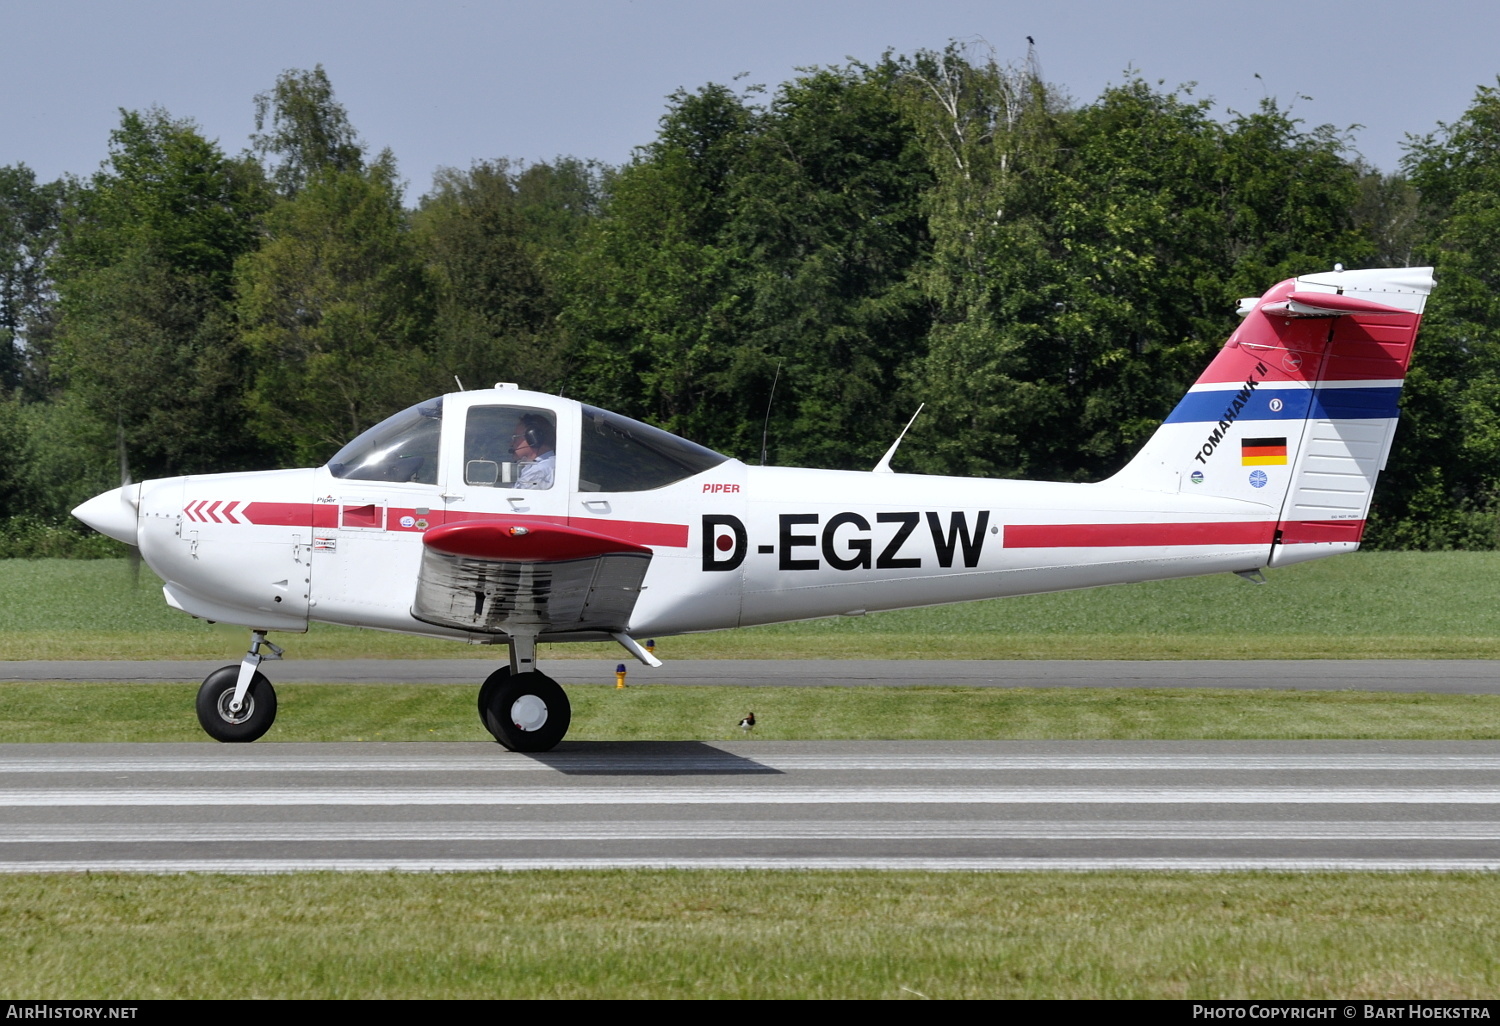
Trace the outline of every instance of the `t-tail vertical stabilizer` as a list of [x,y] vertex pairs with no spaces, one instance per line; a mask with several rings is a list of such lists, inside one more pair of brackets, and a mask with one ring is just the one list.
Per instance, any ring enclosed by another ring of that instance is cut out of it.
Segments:
[[1357,549],[1366,523],[1376,479],[1390,451],[1398,415],[1398,402],[1424,306],[1434,284],[1431,267],[1331,271],[1283,281],[1257,300],[1242,300],[1243,321],[1195,384],[1130,464],[1106,483],[1116,486],[1241,499],[1264,505],[1276,522],[1268,565],[1279,566]]

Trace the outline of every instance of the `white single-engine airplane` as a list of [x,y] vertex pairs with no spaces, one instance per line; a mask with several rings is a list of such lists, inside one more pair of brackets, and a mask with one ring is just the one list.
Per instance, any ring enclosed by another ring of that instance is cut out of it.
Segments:
[[1124,470],[1100,484],[1077,484],[893,474],[889,451],[874,473],[754,467],[644,424],[575,401],[509,386],[446,395],[399,412],[353,440],[322,468],[178,477],[130,484],[91,499],[73,511],[85,524],[134,547],[163,581],[168,604],[195,617],[250,626],[253,644],[243,661],[209,674],[196,700],[203,729],[220,741],[254,741],[274,722],[276,695],[259,668],[268,631],[306,632],[310,620],[509,646],[509,661],[479,689],[480,719],[501,745],[517,751],[548,751],[564,737],[572,715],[563,689],[534,667],[536,643],[614,639],[642,663],[660,665],[635,639],[794,620],[1223,572],[1246,574],[1357,549],[1398,418],[1397,404],[1426,298],[1433,287],[1430,268],[1322,272],[1286,281],[1240,306],[1245,319],[1164,423]]

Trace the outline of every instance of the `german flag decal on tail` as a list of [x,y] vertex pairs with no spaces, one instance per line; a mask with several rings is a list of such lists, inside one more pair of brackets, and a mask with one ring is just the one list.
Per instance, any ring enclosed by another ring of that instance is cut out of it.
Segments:
[[1287,452],[1287,441],[1285,437],[1274,437],[1270,438],[1247,438],[1242,440],[1242,466],[1286,465],[1288,461]]

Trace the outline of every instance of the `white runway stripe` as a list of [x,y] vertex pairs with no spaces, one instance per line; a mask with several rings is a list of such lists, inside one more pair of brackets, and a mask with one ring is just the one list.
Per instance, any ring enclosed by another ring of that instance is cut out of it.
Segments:
[[733,786],[699,787],[565,787],[505,788],[456,787],[156,788],[49,788],[0,790],[0,807],[271,806],[477,805],[481,806],[857,804],[901,805],[906,804],[1387,804],[1500,804],[1500,788],[1257,787],[1251,788],[1161,787],[862,787],[828,788],[754,786],[752,778],[737,778]]
[[1206,822],[1202,821],[1020,821],[998,822],[938,821],[877,822],[861,821],[728,821],[510,822],[221,823],[5,824],[0,843],[151,843],[324,841],[521,841],[794,840],[1057,840],[1084,839],[1321,841],[1325,840],[1500,841],[1500,823],[1421,821],[1314,823],[1283,821]]
[[0,862],[0,873],[32,873],[267,874],[318,871],[343,872],[461,872],[577,869],[594,870],[646,869],[715,870],[837,870],[1034,872],[1161,871],[1202,872],[1264,871],[1299,872],[1494,872],[1500,869],[1500,859],[1435,859],[1159,858],[1038,858],[724,857],[653,857],[643,858],[440,859],[382,858],[293,859],[51,860]]
[[1091,770],[1396,771],[1500,771],[1500,755],[1360,755],[1356,754],[1148,755],[1045,756],[973,754],[894,756],[875,754],[836,755],[735,753],[692,755],[591,756],[553,755],[535,758],[497,751],[482,756],[403,756],[398,763],[376,754],[366,757],[303,757],[242,760],[232,756],[108,757],[52,758],[0,757],[0,775],[14,773],[220,773],[233,774],[303,772],[597,772],[636,773],[701,771],[714,772],[759,766],[772,771],[1087,771]]

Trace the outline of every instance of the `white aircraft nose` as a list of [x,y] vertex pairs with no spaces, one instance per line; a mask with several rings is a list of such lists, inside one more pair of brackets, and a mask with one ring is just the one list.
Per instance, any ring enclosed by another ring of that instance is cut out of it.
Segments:
[[131,484],[98,495],[80,505],[72,511],[72,515],[93,529],[112,538],[133,546],[138,544],[138,522],[139,484]]

